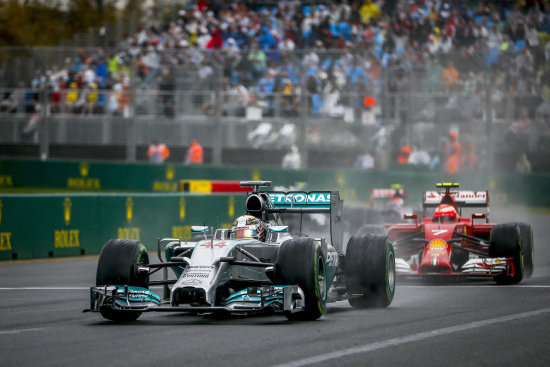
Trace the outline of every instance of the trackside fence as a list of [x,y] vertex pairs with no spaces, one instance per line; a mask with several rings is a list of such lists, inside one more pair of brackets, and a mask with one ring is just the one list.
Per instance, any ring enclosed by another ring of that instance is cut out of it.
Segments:
[[128,238],[142,241],[150,252],[156,251],[157,237],[165,237],[180,238],[184,240],[191,238],[191,225],[207,225],[217,227],[229,227],[235,215],[241,215],[244,207],[244,195],[146,194],[95,194],[27,194],[23,195],[11,194],[0,196],[0,260],[40,258],[98,254],[106,241],[111,238]]

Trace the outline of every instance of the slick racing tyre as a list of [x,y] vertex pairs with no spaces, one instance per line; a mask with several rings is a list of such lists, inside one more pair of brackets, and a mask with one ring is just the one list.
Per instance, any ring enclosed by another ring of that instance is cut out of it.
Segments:
[[[127,239],[110,239],[104,246],[99,257],[96,276],[96,286],[111,285],[121,285],[136,286],[144,288],[148,288],[148,275],[141,275],[136,272],[135,264],[148,264],[149,260],[146,248],[141,242]],[[135,321],[141,314],[142,312],[114,310],[108,307],[101,307],[100,312],[103,317],[112,321],[123,322]]]
[[522,252],[523,252],[524,269],[524,277],[527,278],[531,276],[534,270],[534,251],[533,234],[531,225],[524,223],[518,223],[520,231]]
[[524,275],[524,261],[522,253],[522,247],[520,231],[519,227],[517,223],[507,223],[503,224],[498,224],[493,227],[490,237],[489,256],[492,257],[501,257],[512,258],[513,270],[513,274],[508,274],[508,270],[494,277],[494,279],[497,283],[506,285],[519,283],[522,279]]
[[298,285],[304,293],[305,299],[305,310],[297,312],[285,312],[285,316],[290,320],[315,320],[321,317],[325,313],[327,294],[326,261],[320,244],[311,238],[297,238],[283,242],[278,252],[276,267],[275,283],[279,285]]
[[347,291],[350,305],[355,308],[363,308],[386,307],[390,305],[393,299],[395,291],[396,274],[395,269],[395,256],[392,244],[386,235],[378,235],[372,234],[365,236],[354,236],[350,238],[347,247],[344,266]]
[[371,224],[367,224],[362,226],[359,230],[357,234],[359,235],[380,234],[386,234],[386,231],[383,225]]

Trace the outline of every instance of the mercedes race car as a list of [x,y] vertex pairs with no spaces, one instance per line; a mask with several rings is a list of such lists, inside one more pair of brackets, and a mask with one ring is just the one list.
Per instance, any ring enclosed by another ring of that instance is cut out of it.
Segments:
[[[432,279],[439,277],[491,277],[499,284],[516,284],[533,273],[533,239],[531,225],[524,223],[513,223],[495,224],[489,222],[489,191],[468,191],[458,190],[459,185],[455,183],[437,184],[438,191],[424,191],[423,196],[424,217],[419,224],[416,214],[405,215],[405,219],[412,219],[415,223],[386,225],[387,233],[393,244],[396,256],[396,270],[398,276]],[[471,216],[462,216],[462,210],[473,208]],[[484,212],[474,212],[482,208]],[[428,214],[434,209],[433,215]]]
[[[225,314],[281,313],[291,320],[316,320],[324,314],[327,302],[347,299],[355,307],[387,307],[392,301],[395,290],[395,259],[392,246],[385,236],[373,236],[348,244],[348,252],[352,259],[348,261],[343,252],[342,205],[338,192],[262,192],[261,188],[271,186],[271,181],[244,181],[241,186],[251,188],[245,203],[246,214],[236,219],[231,229],[222,228],[214,230],[206,226],[193,226],[192,230],[197,234],[189,242],[178,239],[164,239],[157,241],[159,263],[150,263],[146,247],[141,242],[124,239],[110,239],[102,249],[98,262],[95,287],[90,288],[90,307],[87,311],[100,312],[104,318],[115,321],[134,321],[144,312],[180,312],[194,314],[220,313]],[[326,238],[299,236],[293,237],[281,220],[281,215],[292,213],[300,216],[321,213],[329,214],[330,243]],[[162,280],[151,280],[149,276],[162,269]],[[150,290],[150,286],[163,287],[162,296]],[[172,270],[174,277],[168,277],[168,269]]]

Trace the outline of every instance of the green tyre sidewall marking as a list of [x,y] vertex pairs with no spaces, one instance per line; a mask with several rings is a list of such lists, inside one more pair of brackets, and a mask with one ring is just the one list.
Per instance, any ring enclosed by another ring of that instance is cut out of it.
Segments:
[[[324,312],[323,304],[326,298],[327,291],[326,288],[326,269],[323,262],[322,254],[319,254],[319,251],[321,251],[321,246],[317,243],[315,247],[314,256],[314,268],[315,286],[315,290],[317,298],[317,303],[320,314]],[[323,278],[325,285],[323,295],[320,294],[319,283],[319,264],[320,260],[323,264],[322,266],[323,268]]]
[[141,262],[141,258],[142,256],[147,250],[145,246],[141,246],[140,251],[139,249],[139,253],[136,260],[136,264],[139,264]]

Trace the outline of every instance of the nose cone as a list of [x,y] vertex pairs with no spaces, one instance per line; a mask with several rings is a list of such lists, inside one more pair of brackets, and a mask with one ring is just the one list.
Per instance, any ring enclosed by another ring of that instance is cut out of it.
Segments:
[[439,239],[434,239],[428,243],[425,248],[421,263],[418,269],[419,273],[449,273],[453,271],[450,263],[450,255],[451,247],[445,240]]

